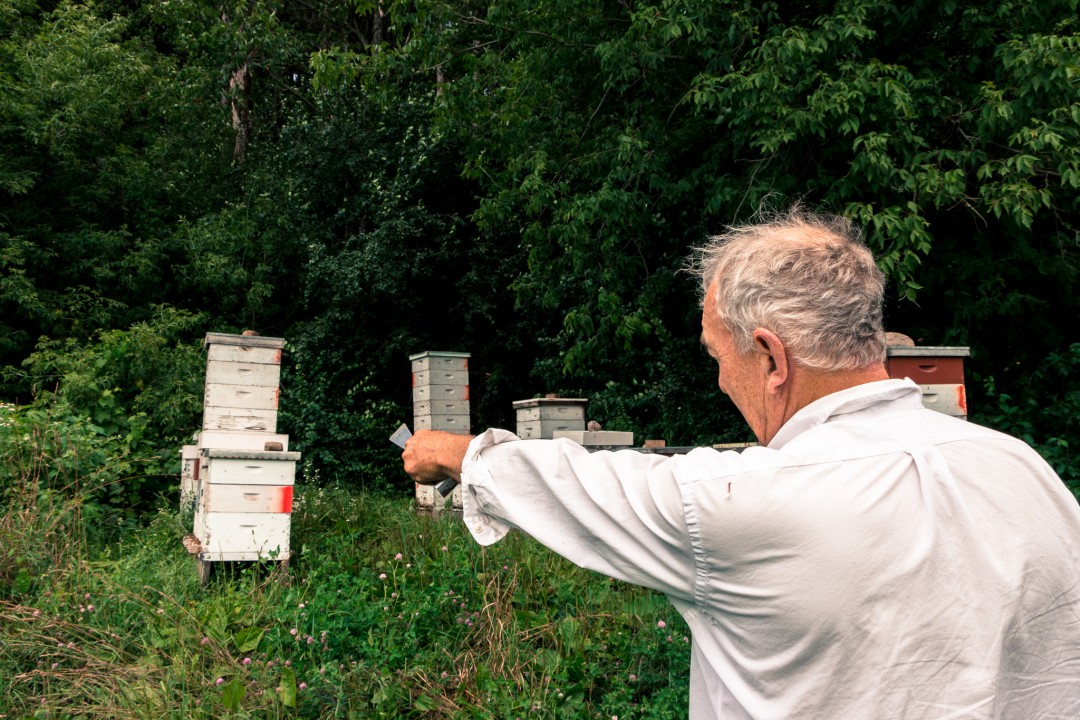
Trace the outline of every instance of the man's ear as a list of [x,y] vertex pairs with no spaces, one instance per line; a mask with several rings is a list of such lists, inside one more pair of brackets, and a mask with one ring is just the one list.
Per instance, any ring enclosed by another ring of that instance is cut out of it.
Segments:
[[771,393],[777,393],[787,381],[791,370],[788,353],[784,344],[776,334],[769,330],[762,328],[756,328],[753,334],[755,349],[761,357],[766,375],[765,380],[765,387]]

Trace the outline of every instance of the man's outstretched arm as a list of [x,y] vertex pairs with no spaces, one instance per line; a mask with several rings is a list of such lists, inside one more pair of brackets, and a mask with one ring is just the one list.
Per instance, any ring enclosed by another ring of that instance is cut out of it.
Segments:
[[416,482],[427,485],[436,484],[449,477],[459,482],[461,478],[462,463],[473,436],[430,430],[419,430],[407,441],[402,456],[405,472],[411,476]]

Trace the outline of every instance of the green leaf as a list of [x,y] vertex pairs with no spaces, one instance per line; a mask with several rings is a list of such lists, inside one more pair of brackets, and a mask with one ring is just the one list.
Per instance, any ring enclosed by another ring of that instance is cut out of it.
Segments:
[[264,634],[264,629],[257,627],[246,627],[236,633],[234,640],[238,652],[243,653],[254,652],[258,647]]
[[246,691],[239,678],[234,678],[222,687],[222,702],[225,708],[231,711],[235,711],[239,709]]
[[282,672],[280,681],[281,697],[281,701],[285,706],[295,708],[296,706],[297,688],[295,674],[292,668],[285,667]]
[[418,711],[423,712],[436,710],[438,706],[436,702],[429,696],[425,694],[422,694],[417,697],[413,703],[413,708]]

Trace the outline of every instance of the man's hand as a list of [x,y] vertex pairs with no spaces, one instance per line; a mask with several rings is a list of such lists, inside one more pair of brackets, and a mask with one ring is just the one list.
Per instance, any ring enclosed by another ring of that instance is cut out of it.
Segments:
[[419,430],[407,441],[402,456],[405,472],[417,482],[423,484],[436,484],[449,477],[460,482],[462,463],[473,436],[460,435],[441,431],[427,430]]

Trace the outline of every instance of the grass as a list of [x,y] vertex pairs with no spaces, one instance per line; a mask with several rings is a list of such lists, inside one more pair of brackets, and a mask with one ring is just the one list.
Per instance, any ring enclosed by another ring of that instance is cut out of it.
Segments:
[[179,541],[190,529],[189,520],[167,506],[136,528],[107,533],[87,494],[104,476],[58,486],[37,461],[17,467],[19,480],[0,489],[0,718],[621,718],[685,718],[689,659],[688,630],[662,596],[579,569],[517,532],[488,549],[476,545],[453,513],[434,518],[415,513],[410,499],[339,488],[298,488],[291,543],[296,555],[288,565],[221,563],[207,587],[199,587],[195,562]]

